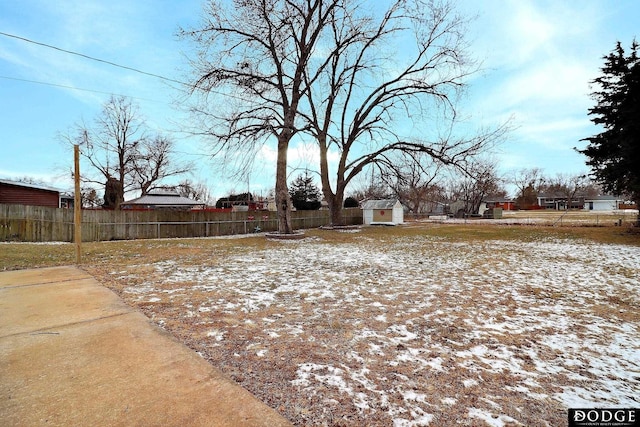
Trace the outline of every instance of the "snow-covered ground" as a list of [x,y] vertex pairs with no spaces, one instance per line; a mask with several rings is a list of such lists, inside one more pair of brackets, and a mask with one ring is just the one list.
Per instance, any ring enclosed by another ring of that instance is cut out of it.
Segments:
[[577,240],[499,241],[454,242],[425,234],[388,236],[362,232],[334,242],[321,236],[254,247],[240,242],[234,250],[177,253],[174,260],[122,267],[108,273],[122,285],[123,296],[143,309],[151,317],[297,425],[442,426],[450,425],[499,426],[565,426],[567,407],[640,407],[640,247],[600,244]]

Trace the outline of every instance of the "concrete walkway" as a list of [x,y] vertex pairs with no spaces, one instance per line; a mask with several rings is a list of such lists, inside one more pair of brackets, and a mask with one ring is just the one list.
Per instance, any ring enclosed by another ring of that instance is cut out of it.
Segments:
[[290,426],[289,422],[245,390],[225,377],[194,352],[154,325],[143,315],[123,303],[116,294],[102,286],[88,274],[74,267],[60,267],[0,273],[0,425],[6,426]]

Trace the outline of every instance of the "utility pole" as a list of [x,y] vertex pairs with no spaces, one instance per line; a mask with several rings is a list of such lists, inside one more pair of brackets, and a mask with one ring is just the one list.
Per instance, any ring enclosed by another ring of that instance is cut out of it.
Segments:
[[79,149],[79,145],[75,144],[74,147],[74,180],[75,184],[74,199],[74,236],[76,260],[77,265],[81,265],[81,245],[82,237],[81,226],[82,218],[81,205],[80,174],[80,163],[79,159],[80,155]]

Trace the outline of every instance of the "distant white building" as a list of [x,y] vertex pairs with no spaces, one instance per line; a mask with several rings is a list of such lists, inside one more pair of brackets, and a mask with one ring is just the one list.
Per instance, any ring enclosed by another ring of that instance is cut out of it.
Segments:
[[362,207],[363,211],[363,221],[365,225],[376,225],[380,224],[385,225],[396,225],[404,223],[404,206],[396,199],[390,199],[388,200],[370,200],[365,202]]
[[180,196],[176,191],[168,190],[155,189],[140,197],[129,201],[124,202],[119,206],[124,210],[185,210],[202,209],[205,207],[205,203]]
[[619,209],[619,205],[625,201],[619,196],[604,195],[591,198],[585,198],[584,205],[584,210],[593,211],[611,211]]

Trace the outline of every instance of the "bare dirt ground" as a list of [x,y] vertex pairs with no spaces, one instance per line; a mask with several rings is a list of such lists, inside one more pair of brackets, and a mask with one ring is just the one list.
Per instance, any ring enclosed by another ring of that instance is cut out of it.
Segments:
[[596,243],[588,240],[529,230],[502,236],[491,231],[487,237],[464,237],[464,230],[450,237],[425,225],[393,228],[370,228],[348,232],[310,230],[304,240],[271,242],[260,236],[242,238],[136,242],[126,251],[114,251],[95,259],[88,271],[243,386],[298,426],[565,426],[569,407],[640,407],[640,246]]

